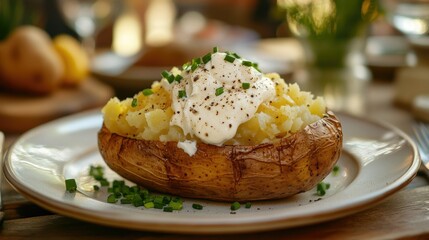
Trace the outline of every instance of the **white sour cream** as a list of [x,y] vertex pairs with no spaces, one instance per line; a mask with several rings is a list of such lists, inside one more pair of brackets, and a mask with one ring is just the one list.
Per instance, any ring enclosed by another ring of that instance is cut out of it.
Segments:
[[190,156],[192,156],[196,153],[197,149],[196,141],[192,141],[186,140],[184,142],[180,142],[180,140],[177,144],[177,147],[180,148],[186,153]]
[[[241,59],[235,59],[233,63],[229,62],[225,60],[226,53],[213,53],[211,61],[201,65],[192,72],[182,72],[183,78],[180,83],[173,83],[165,89],[171,90],[172,100],[172,107],[174,114],[169,125],[175,125],[181,127],[184,133],[197,137],[207,144],[220,145],[235,136],[238,126],[253,117],[261,103],[274,98],[275,94],[275,85],[271,80],[252,67],[244,66]],[[216,89],[223,88],[223,93],[216,97]],[[179,91],[186,91],[186,97],[179,98]],[[250,88],[244,90],[243,83],[250,83]],[[163,86],[169,84],[163,78]]]

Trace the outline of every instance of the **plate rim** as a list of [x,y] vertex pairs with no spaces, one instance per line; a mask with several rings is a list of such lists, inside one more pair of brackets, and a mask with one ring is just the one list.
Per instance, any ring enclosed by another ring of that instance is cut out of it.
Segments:
[[206,223],[191,224],[171,223],[166,224],[152,223],[137,224],[137,221],[125,221],[121,219],[117,221],[96,215],[92,212],[88,213],[84,211],[72,211],[80,208],[68,203],[44,199],[43,196],[32,189],[27,187],[13,176],[11,164],[11,155],[15,146],[30,136],[37,135],[37,132],[55,125],[59,125],[81,117],[96,117],[101,114],[100,109],[81,112],[58,119],[39,126],[30,130],[23,134],[6,151],[3,171],[6,178],[12,187],[24,196],[40,206],[59,214],[81,220],[107,226],[138,230],[146,230],[159,232],[201,234],[249,233],[254,232],[272,230],[283,228],[295,227],[317,223],[335,219],[365,210],[376,205],[403,188],[411,182],[416,175],[420,164],[420,159],[418,154],[417,147],[408,135],[392,124],[347,113],[337,111],[335,115],[340,116],[341,115],[371,124],[384,129],[393,131],[410,145],[413,157],[408,169],[393,182],[385,187],[386,191],[381,194],[337,208],[333,211],[322,211],[315,214],[308,214],[285,218],[280,217],[256,221],[220,224]]

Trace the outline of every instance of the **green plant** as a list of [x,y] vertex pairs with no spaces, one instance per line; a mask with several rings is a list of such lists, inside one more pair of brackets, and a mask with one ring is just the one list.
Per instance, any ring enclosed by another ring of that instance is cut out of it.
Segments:
[[36,14],[32,10],[26,9],[23,0],[0,0],[0,41],[4,40],[15,28],[21,25],[26,24],[30,24],[34,23],[36,19]]
[[284,8],[286,10],[287,20],[291,25],[295,26],[298,34],[303,35],[309,38],[322,39],[348,39],[357,35],[363,27],[372,20],[374,19],[378,12],[379,4],[377,0],[327,0],[313,1],[291,0],[279,1],[279,6]]

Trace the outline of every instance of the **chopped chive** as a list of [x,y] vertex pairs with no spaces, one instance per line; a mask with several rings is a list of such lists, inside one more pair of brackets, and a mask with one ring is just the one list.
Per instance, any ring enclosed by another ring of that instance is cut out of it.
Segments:
[[157,209],[163,209],[165,205],[163,204],[165,203],[160,202],[162,203],[157,202],[153,202],[154,204],[154,208]]
[[121,180],[113,180],[112,185],[112,187],[121,187],[125,185],[125,181]]
[[71,193],[76,191],[77,187],[77,185],[75,179],[67,179],[65,180],[66,190]]
[[233,204],[232,202],[230,209],[233,211],[238,210],[241,206],[239,202],[234,202]]
[[252,65],[254,64],[250,61],[248,61],[244,60],[243,62],[242,60],[242,65],[250,67],[254,66]]
[[173,212],[173,208],[168,206],[167,206],[163,208],[163,211],[166,212]]
[[184,77],[179,74],[175,76],[174,80],[178,82],[179,84],[180,82],[183,78]]
[[217,47],[213,47],[213,53],[217,53],[219,50],[219,48]]
[[332,171],[334,176],[337,176],[339,172],[339,168],[340,169],[338,165],[335,165]]
[[133,98],[131,105],[131,107],[136,107],[138,104],[138,100],[135,98]]
[[154,203],[152,202],[146,202],[148,203],[144,203],[144,207],[147,208],[154,208]]
[[261,69],[260,71],[258,63],[252,63],[252,67],[259,72],[261,72]]
[[220,87],[215,90],[215,95],[218,96],[224,93],[224,91],[223,87]]
[[206,55],[202,57],[202,60],[204,64],[208,63],[211,59],[211,53],[210,53],[206,54]]
[[227,54],[224,59],[226,61],[232,63],[234,62],[236,58],[234,56],[230,55]]
[[116,203],[117,201],[117,199],[115,195],[114,194],[110,194],[107,199],[107,202],[110,203]]
[[198,68],[198,64],[194,62],[193,62],[191,67],[191,71],[194,71]]
[[164,197],[162,196],[156,196],[154,199],[154,203],[159,203],[164,204]]
[[190,62],[186,62],[188,63],[183,64],[182,69],[185,71],[189,71],[191,67],[192,64]]
[[139,193],[140,191],[140,190],[139,186],[135,185],[136,186],[132,186],[130,189],[131,192],[135,193]]
[[104,172],[102,167],[100,166],[92,166],[91,164],[89,171],[89,176],[91,176],[95,178],[97,180],[103,178]]
[[123,197],[120,201],[121,204],[131,204],[132,203],[132,199],[124,198]]
[[187,97],[186,92],[185,90],[179,90],[178,92],[178,96],[179,100],[181,98],[186,98]]
[[251,208],[252,204],[249,202],[248,201],[245,205],[245,208]]
[[94,192],[95,191],[97,191],[101,188],[97,185],[93,185]]
[[111,184],[106,180],[108,179],[103,179],[105,178],[99,180],[101,186],[108,186]]
[[142,92],[144,96],[148,96],[153,94],[153,93],[152,89],[144,89]]
[[195,58],[191,61],[199,65],[200,63],[201,65],[201,58]]
[[236,53],[231,53],[231,55],[238,59],[242,58]]
[[198,204],[194,203],[193,205],[192,203],[192,208],[198,210],[202,210],[203,208],[204,207],[200,204]]
[[139,207],[144,205],[144,203],[142,199],[138,199],[138,200],[133,199],[133,202],[132,203],[134,207]]
[[168,204],[171,200],[171,196],[163,196],[163,202],[164,204]]
[[164,70],[161,74],[162,77],[168,79],[170,76],[171,75],[168,71]]
[[250,83],[244,82],[246,83],[242,83],[243,90],[244,89],[249,89],[250,87]]
[[330,184],[329,183],[321,182],[317,184],[317,195],[322,196],[324,196],[325,195],[327,190],[330,188]]
[[181,210],[183,208],[183,204],[180,202],[170,201],[168,205],[170,207],[174,210]]
[[169,72],[165,70],[161,73],[161,74],[163,78],[167,79],[168,82],[171,83],[174,81],[174,75]]

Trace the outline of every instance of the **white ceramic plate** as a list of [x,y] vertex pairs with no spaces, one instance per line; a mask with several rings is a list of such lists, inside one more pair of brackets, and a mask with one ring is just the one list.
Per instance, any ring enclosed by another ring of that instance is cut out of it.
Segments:
[[[172,232],[197,233],[217,233],[248,232],[291,227],[319,222],[355,213],[374,205],[405,186],[413,179],[420,163],[415,146],[406,135],[392,127],[343,114],[337,114],[343,124],[344,138],[344,151],[338,163],[340,170],[337,176],[330,175],[324,180],[332,185],[324,197],[317,196],[314,189],[287,199],[272,201],[253,202],[252,207],[248,209],[243,207],[232,214],[229,208],[231,204],[193,199],[185,199],[183,210],[170,213],[155,209],[135,208],[129,205],[111,204],[105,202],[106,192],[95,193],[91,191],[92,183],[85,176],[91,164],[104,164],[97,150],[97,132],[101,125],[102,119],[98,112],[87,112],[55,121],[34,129],[23,135],[8,151],[5,167],[6,177],[15,188],[30,200],[54,212],[86,221],[107,225],[133,229]],[[64,178],[77,178],[79,191],[73,194],[65,191]],[[199,203],[204,206],[204,210],[195,210],[191,208],[192,203]],[[119,178],[115,173],[108,171],[109,179]]]

